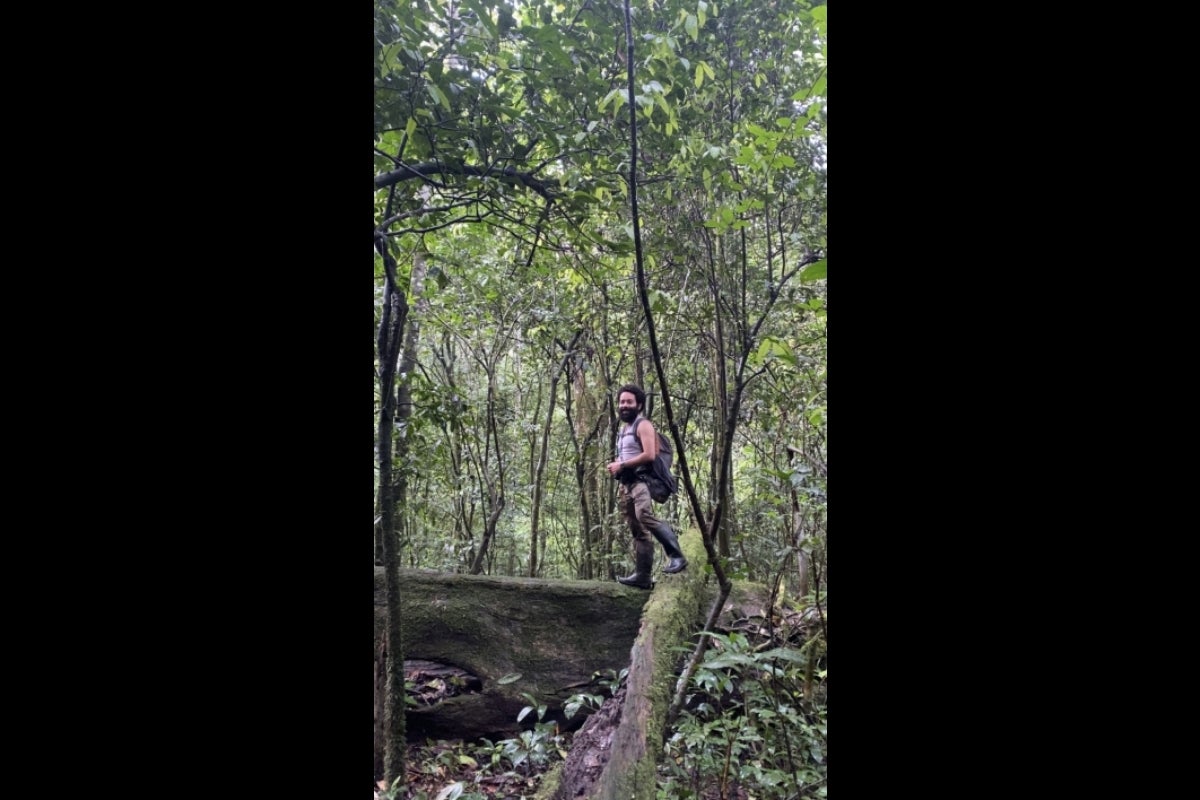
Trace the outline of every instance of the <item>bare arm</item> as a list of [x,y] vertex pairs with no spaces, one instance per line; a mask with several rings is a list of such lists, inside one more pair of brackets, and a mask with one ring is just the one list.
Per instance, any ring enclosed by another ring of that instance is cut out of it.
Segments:
[[627,466],[635,466],[652,463],[658,454],[658,441],[655,428],[649,420],[645,420],[638,428],[638,436],[643,452],[638,456],[625,462]]
[[606,466],[610,475],[616,476],[623,468],[633,469],[641,465],[652,463],[658,453],[658,442],[655,429],[648,419],[638,426],[638,438],[642,448],[642,453],[623,461],[613,461]]

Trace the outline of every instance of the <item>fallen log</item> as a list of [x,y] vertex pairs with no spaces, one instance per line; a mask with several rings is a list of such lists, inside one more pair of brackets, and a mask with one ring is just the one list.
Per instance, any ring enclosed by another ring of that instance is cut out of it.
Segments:
[[[679,652],[679,647],[691,648],[719,591],[714,581],[708,580],[703,567],[706,557],[697,530],[679,539],[691,566],[683,573],[660,580],[644,610],[641,628],[630,652],[628,680],[611,700],[589,718],[573,738],[570,751],[561,768],[546,774],[536,795],[537,800],[654,800],[657,794],[656,769],[665,735],[666,717],[678,678],[679,666],[686,656]],[[728,628],[748,617],[763,617],[770,612],[771,588],[760,584],[736,583],[718,619],[718,628]]]
[[[627,666],[631,645],[638,632],[642,609],[650,594],[611,582],[565,581],[401,571],[405,663],[419,659],[452,670],[469,689],[434,704],[408,709],[406,726],[410,740],[506,738],[522,729],[516,718],[527,702],[521,695],[528,693],[557,712],[564,700],[584,690],[595,692],[594,675]],[[386,610],[383,569],[375,568],[374,622],[376,674],[376,715],[380,708],[381,637]],[[376,751],[381,746],[376,724]]]
[[639,632],[627,655],[628,677],[620,692],[600,710],[591,716],[574,738],[563,768],[544,779],[537,796],[557,800],[652,800],[655,796],[655,766],[661,748],[664,723],[673,692],[680,655],[677,648],[690,645],[713,596],[704,568],[706,557],[699,532],[691,529],[679,542],[691,566],[676,575],[660,575],[643,613]]

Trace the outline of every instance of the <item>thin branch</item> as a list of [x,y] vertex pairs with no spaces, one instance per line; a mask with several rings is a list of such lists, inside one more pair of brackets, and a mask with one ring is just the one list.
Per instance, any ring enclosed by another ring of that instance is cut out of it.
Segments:
[[381,222],[376,230],[385,234],[392,224],[401,220],[432,213],[444,213],[459,208],[475,205],[478,201],[472,199],[450,204],[445,206],[429,208],[425,207],[404,212],[389,217]]
[[373,148],[375,154],[383,158],[387,159],[395,164],[401,163],[398,158],[387,153],[383,151],[378,148]]
[[535,177],[533,173],[521,172],[511,167],[495,170],[490,167],[481,167],[473,165],[454,165],[431,162],[415,165],[403,164],[401,168],[374,177],[374,186],[376,190],[388,187],[403,181],[415,179],[429,180],[432,175],[445,177],[449,176],[494,178],[502,182],[521,185],[537,193],[548,200],[553,200],[557,195],[559,188],[558,181],[553,179],[542,180]]

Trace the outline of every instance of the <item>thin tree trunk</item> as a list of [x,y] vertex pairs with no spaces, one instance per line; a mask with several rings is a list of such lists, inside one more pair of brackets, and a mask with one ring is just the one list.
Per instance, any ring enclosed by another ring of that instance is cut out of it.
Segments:
[[400,595],[398,539],[396,528],[397,510],[393,482],[392,440],[397,401],[395,383],[408,307],[407,299],[396,283],[396,264],[388,250],[386,240],[379,236],[376,246],[384,261],[386,274],[384,308],[377,342],[380,365],[379,381],[382,400],[377,431],[379,476],[380,520],[387,602],[387,640],[392,647],[387,660],[387,695],[385,703],[385,731],[384,774],[389,784],[403,783],[405,775],[405,696],[402,645],[403,619]]
[[406,541],[411,534],[411,510],[408,502],[411,438],[408,433],[412,416],[411,375],[416,365],[420,328],[420,314],[428,309],[428,303],[423,299],[424,285],[427,270],[425,252],[421,246],[414,253],[410,281],[409,297],[416,298],[416,314],[407,313],[396,391],[397,399],[396,415],[400,432],[395,445],[395,462],[400,466],[396,471],[396,492],[394,500],[402,524],[396,527],[400,541]]
[[562,360],[554,370],[550,385],[548,405],[541,437],[541,446],[535,470],[531,526],[530,577],[537,577],[538,562],[537,558],[541,510],[544,488],[544,475],[549,453],[549,445],[554,413],[556,407],[557,389],[561,376],[568,368],[576,346],[585,331],[581,328],[575,334],[568,346]]
[[[480,546],[471,565],[470,574],[478,575],[483,573],[484,565],[496,535],[498,522],[506,504],[504,485],[504,473],[505,467],[499,439],[499,423],[495,414],[496,398],[496,385],[494,366],[488,369],[488,389],[487,394],[485,455],[480,466],[480,476],[481,484],[486,484],[485,488],[488,501],[488,513]],[[494,481],[487,472],[487,467],[490,462],[488,455],[494,445],[496,464],[496,476]]]
[[[547,430],[551,422],[554,404],[554,394],[552,389],[548,413],[548,418],[542,428],[530,431],[528,456],[531,518],[531,527],[530,544],[527,574],[531,577],[537,577],[539,546],[539,527],[541,498],[540,485],[542,470],[541,458],[548,443],[542,441],[542,432]],[[540,414],[543,397],[541,383],[537,382],[539,393],[532,418],[536,419]],[[510,567],[508,574],[515,574],[515,568]]]

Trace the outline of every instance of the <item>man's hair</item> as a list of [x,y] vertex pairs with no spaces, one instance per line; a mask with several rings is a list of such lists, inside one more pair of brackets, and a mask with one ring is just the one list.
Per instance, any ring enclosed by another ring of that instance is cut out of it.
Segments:
[[645,392],[638,386],[634,384],[625,384],[618,389],[617,394],[618,400],[622,393],[629,393],[633,394],[640,410],[645,410],[646,400]]

